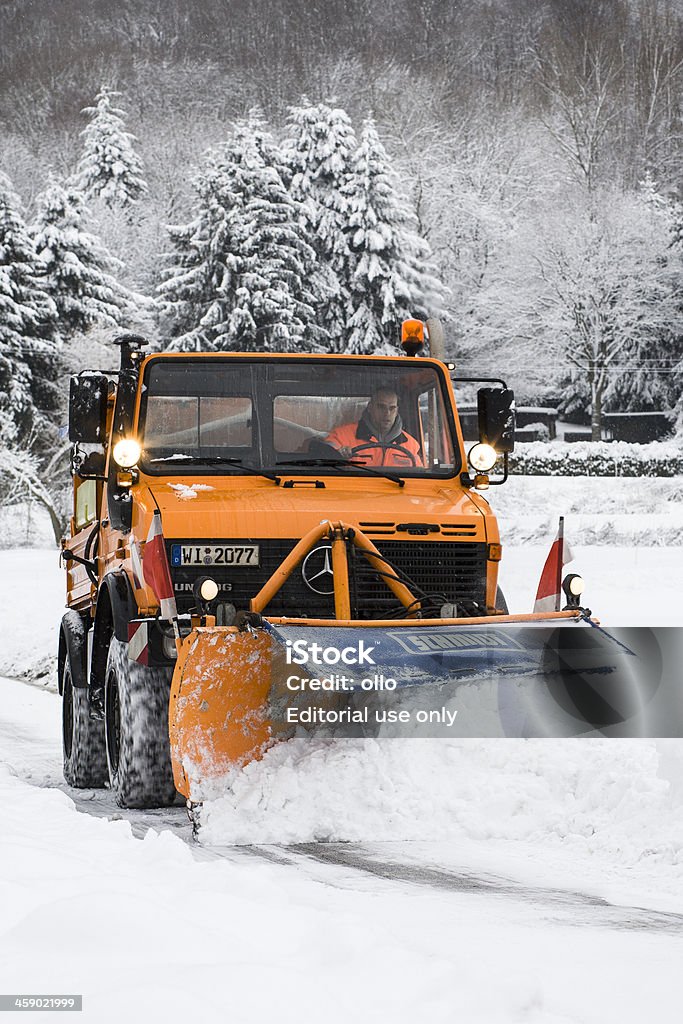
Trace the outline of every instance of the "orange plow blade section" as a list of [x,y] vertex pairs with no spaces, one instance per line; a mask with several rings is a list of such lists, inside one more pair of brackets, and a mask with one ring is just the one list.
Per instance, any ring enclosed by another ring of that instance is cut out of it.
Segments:
[[258,632],[196,628],[183,641],[174,673],[170,697],[169,716],[171,755],[176,788],[188,799],[199,800],[211,795],[213,783],[225,782],[231,771],[262,755],[271,740],[271,726],[266,715],[267,699],[271,683],[273,656],[278,656],[269,633],[262,630]]

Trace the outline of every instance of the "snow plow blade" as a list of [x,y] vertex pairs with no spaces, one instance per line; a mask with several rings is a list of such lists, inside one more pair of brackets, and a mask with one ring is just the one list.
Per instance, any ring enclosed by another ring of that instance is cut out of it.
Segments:
[[502,616],[449,620],[349,621],[260,619],[258,626],[243,628],[210,626],[195,628],[182,642],[173,679],[170,704],[171,751],[176,788],[190,801],[199,802],[221,793],[235,771],[262,755],[273,744],[296,735],[355,736],[479,736],[576,735],[609,723],[611,717],[623,715],[623,694],[630,694],[634,653],[578,610],[541,616]]

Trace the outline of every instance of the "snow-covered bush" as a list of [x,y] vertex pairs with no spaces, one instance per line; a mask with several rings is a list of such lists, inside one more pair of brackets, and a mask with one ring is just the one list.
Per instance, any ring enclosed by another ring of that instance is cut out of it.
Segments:
[[580,476],[669,477],[683,475],[683,442],[655,442],[645,445],[622,442],[586,442],[568,444],[533,442],[516,447],[510,458],[511,472],[516,474],[562,476]]
[[522,427],[517,429],[516,436],[524,435],[531,438],[535,441],[547,442],[550,438],[550,433],[547,424],[539,421],[526,424]]

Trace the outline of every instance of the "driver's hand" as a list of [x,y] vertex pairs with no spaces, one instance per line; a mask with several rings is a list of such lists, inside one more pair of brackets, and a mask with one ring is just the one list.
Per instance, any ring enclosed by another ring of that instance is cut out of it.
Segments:
[[344,446],[339,449],[339,454],[345,459],[349,459],[352,454],[352,450],[349,446]]

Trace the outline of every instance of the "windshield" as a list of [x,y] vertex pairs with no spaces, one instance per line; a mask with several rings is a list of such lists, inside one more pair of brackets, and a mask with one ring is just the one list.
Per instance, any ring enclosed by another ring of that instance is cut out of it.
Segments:
[[460,469],[452,422],[444,398],[444,380],[435,368],[415,360],[256,360],[215,357],[167,359],[160,357],[147,364],[143,385],[139,432],[143,445],[142,464],[146,472],[167,474],[186,471],[191,460],[194,472],[240,473],[240,465],[270,472],[330,474],[363,473],[367,468],[402,476],[451,476]]

